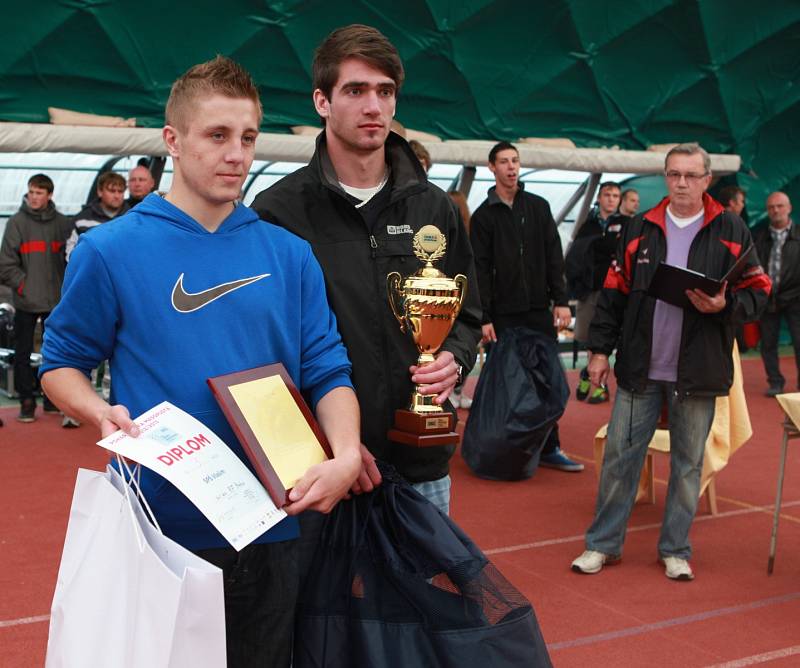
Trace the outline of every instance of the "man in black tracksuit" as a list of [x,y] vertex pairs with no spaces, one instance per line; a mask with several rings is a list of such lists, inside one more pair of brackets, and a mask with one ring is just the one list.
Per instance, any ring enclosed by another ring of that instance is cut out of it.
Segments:
[[609,371],[608,356],[616,349],[615,373],[618,386],[608,432],[594,518],[586,534],[586,550],[571,563],[574,571],[592,575],[620,557],[642,467],[664,405],[669,408],[670,476],[658,550],[668,579],[692,581],[689,532],[696,510],[706,441],[714,416],[716,397],[727,395],[733,381],[734,367],[732,349],[736,324],[757,318],[767,303],[771,283],[754,252],[747,256],[743,273],[712,296],[698,289],[684,291],[688,303],[680,307],[647,294],[652,279],[661,261],[718,279],[724,276],[752,244],[750,231],[740,217],[727,211],[705,192],[711,182],[710,157],[697,143],[675,145],[666,155],[665,178],[669,195],[658,206],[633,219],[623,227],[614,263],[609,270],[590,330],[588,347],[593,353],[588,372],[594,384],[604,383]]
[[[455,446],[414,447],[389,441],[387,433],[394,423],[394,410],[408,407],[414,383],[425,383],[427,394],[438,394],[437,403],[444,403],[461,375],[473,367],[480,330],[480,312],[470,245],[455,207],[445,192],[427,181],[424,170],[406,141],[389,130],[403,73],[398,53],[380,32],[367,26],[351,26],[334,31],[317,50],[313,68],[315,108],[326,124],[310,163],[257,196],[252,206],[264,220],[282,226],[310,242],[325,275],[328,298],[353,365],[352,377],[360,405],[364,469],[353,491],[368,490],[380,480],[371,455],[392,464],[428,498],[446,512],[449,507],[449,462]],[[407,277],[422,266],[411,248],[415,232],[429,223],[438,227],[447,239],[446,255],[436,266],[447,275],[465,274],[470,282],[464,305],[433,364],[415,368],[418,352],[409,333],[402,334],[389,306],[386,276],[393,270]]]
[[[487,198],[474,213],[471,219],[470,236],[473,249],[483,311],[482,328],[483,342],[494,342],[507,328],[525,326],[555,339],[556,328],[566,327],[572,320],[565,289],[563,256],[560,238],[548,204],[543,198],[524,191],[519,181],[519,152],[509,142],[501,142],[493,147],[489,155],[489,168],[495,174],[496,186],[490,189]],[[557,423],[551,431],[540,458],[540,465],[564,471],[580,472],[585,466],[571,460],[561,451]]]

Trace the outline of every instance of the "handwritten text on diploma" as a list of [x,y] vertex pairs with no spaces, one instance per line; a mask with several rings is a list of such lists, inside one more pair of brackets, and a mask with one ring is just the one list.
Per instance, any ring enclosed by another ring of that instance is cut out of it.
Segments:
[[284,512],[276,507],[256,477],[217,435],[196,419],[168,402],[163,402],[134,420],[140,429],[140,437],[132,438],[119,431],[100,441],[98,445],[130,458],[164,477],[186,495],[232,545],[239,551],[286,516]]

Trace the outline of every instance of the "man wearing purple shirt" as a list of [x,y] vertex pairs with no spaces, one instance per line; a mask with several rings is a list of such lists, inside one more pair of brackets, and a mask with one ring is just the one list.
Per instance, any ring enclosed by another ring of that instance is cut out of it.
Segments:
[[668,196],[658,206],[630,221],[620,237],[614,264],[609,269],[589,334],[588,347],[593,353],[588,372],[593,384],[604,384],[609,372],[608,355],[616,348],[615,372],[618,388],[610,421],[594,519],[586,534],[586,551],[572,562],[572,570],[589,575],[620,559],[627,521],[633,506],[644,460],[664,405],[668,406],[671,471],[658,550],[668,578],[690,581],[695,577],[689,563],[691,548],[688,534],[696,511],[705,444],[714,415],[715,397],[727,394],[733,379],[732,346],[736,324],[755,319],[765,306],[771,285],[754,252],[734,285],[725,284],[717,295],[708,295],[699,290],[686,290],[691,306],[684,309],[672,306],[646,294],[658,263],[663,261],[717,278],[725,274],[752,242],[749,230],[738,215],[728,212],[705,192],[711,180],[710,157],[697,143],[676,145],[666,156],[665,173]]

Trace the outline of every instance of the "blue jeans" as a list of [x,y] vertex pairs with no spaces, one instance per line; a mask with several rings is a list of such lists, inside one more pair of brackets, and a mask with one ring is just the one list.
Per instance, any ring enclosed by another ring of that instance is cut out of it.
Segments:
[[610,555],[621,555],[627,523],[633,506],[648,446],[655,432],[663,403],[668,402],[670,442],[670,475],[664,516],[658,546],[659,556],[674,556],[689,560],[691,551],[688,535],[697,507],[705,445],[714,415],[715,397],[676,397],[674,383],[650,381],[644,392],[633,393],[618,387],[609,427],[594,520],[586,535],[586,548]]
[[446,515],[449,515],[451,482],[451,477],[448,475],[437,480],[429,481],[418,483],[412,483],[412,487],[429,501],[436,506]]

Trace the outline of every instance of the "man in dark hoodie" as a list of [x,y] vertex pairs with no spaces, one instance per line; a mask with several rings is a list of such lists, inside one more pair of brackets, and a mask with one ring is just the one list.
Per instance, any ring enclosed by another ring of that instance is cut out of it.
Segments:
[[74,228],[67,241],[66,250],[66,256],[68,260],[81,235],[95,227],[125,213],[129,208],[124,199],[126,184],[125,178],[119,174],[112,172],[105,172],[99,176],[96,189],[97,198],[88,204],[84,208],[74,219]]
[[[35,327],[38,320],[44,321],[59,300],[65,267],[64,246],[72,228],[71,221],[57,210],[52,200],[54,185],[52,180],[44,174],[35,174],[28,182],[28,191],[18,212],[9,218],[0,250],[0,282],[13,289],[15,341],[14,372],[15,387],[20,399],[19,421],[29,423],[35,420],[34,376],[30,364],[30,356],[33,349]],[[44,409],[48,412],[59,412],[45,396]]]

